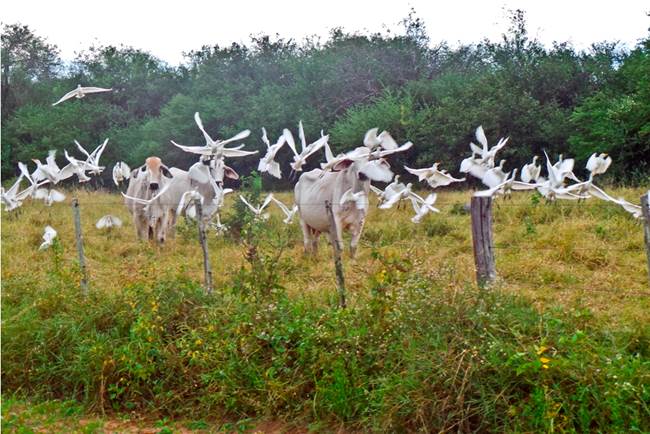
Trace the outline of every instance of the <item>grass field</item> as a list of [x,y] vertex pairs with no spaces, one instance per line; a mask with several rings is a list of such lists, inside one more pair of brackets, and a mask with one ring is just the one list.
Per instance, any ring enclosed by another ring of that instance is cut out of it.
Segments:
[[[134,412],[161,418],[250,420],[276,418],[318,431],[344,427],[351,430],[579,430],[606,429],[610,424],[620,430],[650,428],[649,390],[650,293],[641,225],[618,207],[593,199],[580,203],[546,204],[530,194],[515,194],[511,200],[499,199],[493,208],[498,282],[489,293],[476,291],[469,216],[463,209],[470,192],[440,192],[436,206],[443,211],[416,225],[410,223],[411,207],[384,211],[372,206],[356,260],[344,256],[349,312],[337,314],[334,270],[329,243],[322,237],[318,258],[303,258],[300,225],[283,226],[277,208],[269,222],[252,225],[243,238],[209,236],[215,293],[211,299],[201,296],[202,258],[195,225],[180,223],[176,237],[162,246],[138,241],[120,195],[79,190],[67,194],[79,198],[91,292],[87,299],[81,298],[70,199],[49,208],[35,201],[2,218],[3,400],[17,415],[9,426],[3,410],[3,429],[43,426],[32,410],[50,399],[76,400],[84,406],[71,415]],[[125,220],[125,227],[108,232],[95,229],[94,223],[108,212]],[[47,251],[37,251],[46,224],[59,231],[59,245]],[[612,193],[637,203],[643,189],[617,189]],[[290,193],[275,194],[286,203],[291,203]],[[225,213],[233,206],[230,196]]]

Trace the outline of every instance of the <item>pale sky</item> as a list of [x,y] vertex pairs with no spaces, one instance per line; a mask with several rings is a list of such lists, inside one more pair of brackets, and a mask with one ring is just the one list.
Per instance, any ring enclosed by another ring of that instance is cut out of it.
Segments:
[[79,52],[94,44],[128,45],[145,50],[174,65],[182,61],[182,52],[198,49],[203,45],[228,45],[233,42],[249,43],[249,35],[263,33],[301,40],[306,36],[316,34],[325,40],[331,27],[341,27],[347,31],[383,31],[387,28],[400,34],[404,29],[399,23],[413,7],[424,22],[433,45],[445,39],[451,44],[477,42],[484,38],[497,40],[510,26],[504,10],[520,8],[526,11],[529,33],[547,45],[554,41],[570,41],[578,49],[588,48],[593,42],[618,40],[632,46],[648,33],[650,2],[638,0],[601,1],[571,0],[477,0],[418,0],[396,1],[338,0],[316,1],[272,0],[186,1],[118,0],[97,1],[89,0],[5,0],[1,8],[2,23],[26,23],[40,36],[59,47],[64,60],[70,60]]

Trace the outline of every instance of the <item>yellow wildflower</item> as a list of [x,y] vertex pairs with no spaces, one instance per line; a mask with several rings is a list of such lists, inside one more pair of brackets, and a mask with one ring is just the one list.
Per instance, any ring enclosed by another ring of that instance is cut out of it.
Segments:
[[548,358],[544,357],[540,357],[539,361],[540,360],[543,364],[548,364],[551,360]]
[[542,346],[544,345],[540,346],[538,350],[537,351],[537,355],[540,355],[545,352],[548,348],[547,346]]

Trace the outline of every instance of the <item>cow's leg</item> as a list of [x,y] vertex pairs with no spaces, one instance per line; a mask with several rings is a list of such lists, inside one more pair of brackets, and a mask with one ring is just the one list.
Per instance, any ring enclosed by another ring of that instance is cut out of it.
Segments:
[[148,231],[149,227],[147,221],[140,216],[135,216],[134,218],[134,222],[136,227],[136,231],[137,235],[140,240],[144,240],[148,238]]
[[318,246],[319,242],[320,232],[313,229],[311,229],[312,233],[311,234],[311,248],[313,256],[317,256],[318,250]]
[[350,246],[350,254],[351,258],[355,258],[358,243],[362,234],[365,221],[365,216],[363,216],[358,223],[353,226],[352,235]]
[[304,254],[308,256],[311,252],[312,240],[312,236],[311,229],[301,218],[300,223],[303,234],[304,250]]

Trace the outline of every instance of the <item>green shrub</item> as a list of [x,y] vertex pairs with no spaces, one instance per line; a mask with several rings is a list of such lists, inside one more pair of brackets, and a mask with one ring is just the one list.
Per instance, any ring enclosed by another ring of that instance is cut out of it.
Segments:
[[[401,431],[458,429],[464,431],[642,431],[650,429],[647,404],[650,400],[650,331],[646,325],[627,331],[599,330],[585,308],[539,313],[527,300],[498,292],[481,292],[471,288],[450,292],[432,278],[419,277],[409,260],[373,251],[379,270],[369,278],[370,294],[356,294],[349,308],[341,310],[306,297],[290,297],[259,277],[260,270],[245,269],[233,284],[208,297],[197,283],[185,279],[130,286],[110,294],[93,292],[83,299],[74,283],[54,279],[41,288],[18,281],[3,281],[2,374],[3,388],[10,393],[20,392],[39,399],[74,399],[93,409],[154,412],[163,416],[248,418],[270,416],[323,424],[346,423],[351,429]],[[281,282],[281,262],[270,261],[258,266],[274,269],[273,286]],[[236,287],[245,277],[248,291]]]

